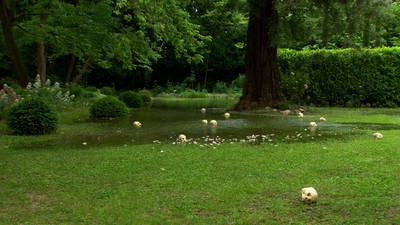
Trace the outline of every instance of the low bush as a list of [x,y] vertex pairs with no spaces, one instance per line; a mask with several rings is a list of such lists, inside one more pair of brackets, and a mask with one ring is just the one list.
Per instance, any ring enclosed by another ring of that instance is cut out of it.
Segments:
[[12,106],[9,110],[6,122],[8,127],[13,130],[16,134],[23,135],[38,135],[50,133],[56,130],[58,122],[57,114],[50,105],[41,98],[37,97],[31,97],[23,100]]
[[207,93],[193,90],[194,89],[190,89],[186,90],[180,93],[178,96],[182,98],[205,98],[207,97]]
[[11,87],[6,84],[4,84],[2,89],[0,89],[0,120],[5,118],[8,108],[19,100],[19,97],[15,92],[12,87]]
[[117,94],[116,90],[114,89],[116,88],[110,87],[102,87],[100,90],[101,94],[112,96],[116,96]]
[[75,85],[67,85],[65,89],[69,91],[71,95],[73,95],[77,98],[81,98],[86,97],[85,93],[86,93],[85,89],[81,86],[77,84],[73,84]]
[[226,93],[230,92],[230,91],[226,83],[221,81],[216,81],[218,82],[214,85],[213,92],[216,93]]
[[121,101],[115,97],[110,96],[106,96],[95,101],[93,103],[90,107],[90,114],[92,118],[106,118],[125,117],[128,113],[128,109],[124,102]]
[[147,103],[151,103],[152,99],[152,95],[150,91],[148,90],[141,90],[140,89],[139,94],[142,98],[144,103],[149,104]]
[[140,108],[143,104],[143,100],[140,94],[134,91],[127,91],[123,92],[119,95],[119,99],[127,105],[128,107],[133,108]]
[[28,97],[37,97],[42,98],[42,99],[58,109],[60,109],[64,106],[72,101],[75,97],[74,93],[73,95],[69,90],[66,90],[60,87],[60,83],[56,82],[52,85],[50,80],[48,79],[45,84],[41,84],[41,80],[39,75],[37,75],[33,84],[29,82],[26,88],[25,95]]
[[84,89],[87,91],[92,92],[96,92],[99,90],[95,87],[93,86],[89,86]]

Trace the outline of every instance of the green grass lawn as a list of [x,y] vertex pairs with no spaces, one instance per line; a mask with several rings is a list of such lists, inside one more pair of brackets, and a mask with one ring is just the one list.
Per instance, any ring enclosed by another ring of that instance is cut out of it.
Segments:
[[[87,115],[79,111],[66,113],[62,117],[59,131],[54,134],[36,137],[13,136],[8,134],[4,123],[0,125],[0,208],[0,224],[291,224],[400,224],[400,109],[362,109],[312,108],[309,112],[317,118],[324,116],[330,121],[345,123],[380,123],[393,124],[393,129],[379,131],[384,135],[383,139],[375,139],[371,136],[376,131],[371,128],[361,128],[358,134],[345,139],[301,142],[269,144],[226,143],[216,146],[158,144],[123,146],[84,146],[74,149],[45,145],[46,141],[56,142],[71,129],[76,132],[68,123],[80,116]],[[312,185],[319,193],[318,203],[308,205],[301,202],[301,189]]]

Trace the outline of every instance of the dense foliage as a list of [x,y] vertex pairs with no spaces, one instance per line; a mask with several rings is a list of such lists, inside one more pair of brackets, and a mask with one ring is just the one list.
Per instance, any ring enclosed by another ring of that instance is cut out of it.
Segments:
[[29,82],[27,86],[24,91],[26,96],[31,97],[35,96],[41,98],[50,104],[58,109],[59,109],[63,106],[69,103],[75,98],[75,94],[71,94],[69,90],[66,90],[61,87],[60,88],[60,83],[56,82],[52,84],[49,78],[45,83],[41,82],[40,76],[38,75],[37,75],[34,83]]
[[117,93],[114,87],[102,87],[100,90],[101,93],[105,95],[115,96]]
[[0,89],[0,120],[6,117],[6,113],[9,107],[18,101],[20,97],[19,97],[13,89],[13,88],[9,86],[6,84],[4,84],[2,89]]
[[138,92],[142,99],[143,99],[143,103],[147,104],[152,102],[152,93],[148,90],[141,90]]
[[362,106],[383,107],[389,107],[400,106],[400,48],[379,48],[377,49],[355,49],[333,50],[300,51],[288,50],[281,50],[279,53],[279,61],[281,82],[283,93],[287,100],[298,103],[312,104],[318,106],[349,106],[358,107]]
[[31,97],[23,100],[12,106],[9,110],[7,118],[7,126],[17,134],[22,135],[38,135],[50,133],[56,130],[58,122],[58,118],[55,112],[47,102],[38,97]]
[[142,96],[138,93],[134,91],[125,91],[119,94],[119,99],[127,105],[128,107],[133,108],[139,108],[144,104]]
[[90,114],[92,118],[108,118],[125,117],[128,113],[128,107],[125,105],[126,104],[115,97],[110,96],[106,96],[95,101],[90,107]]

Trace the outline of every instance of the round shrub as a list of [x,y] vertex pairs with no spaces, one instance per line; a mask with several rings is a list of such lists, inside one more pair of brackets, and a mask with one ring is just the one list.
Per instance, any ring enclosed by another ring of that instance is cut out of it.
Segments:
[[142,98],[144,103],[151,103],[152,99],[152,95],[150,91],[148,90],[141,90],[140,89],[139,94]]
[[140,108],[143,104],[143,100],[140,94],[134,91],[124,91],[126,92],[122,92],[119,96],[119,99],[125,103],[128,107],[133,108]]
[[8,112],[7,121],[7,126],[18,134],[21,135],[39,135],[43,134],[50,133],[56,130],[58,122],[57,115],[53,108],[51,108],[49,104],[40,98],[38,97],[32,97],[23,100],[16,104],[11,107]]
[[101,93],[105,95],[116,96],[116,92],[115,88],[111,87],[102,87],[100,90]]
[[124,117],[128,114],[128,110],[127,106],[123,102],[118,99],[114,97],[108,96],[105,97],[97,100],[91,105],[90,110],[90,115],[94,118],[107,118]]

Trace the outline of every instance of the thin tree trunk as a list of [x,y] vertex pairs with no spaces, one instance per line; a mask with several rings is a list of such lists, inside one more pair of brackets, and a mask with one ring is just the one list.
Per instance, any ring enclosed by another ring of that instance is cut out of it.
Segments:
[[[44,85],[47,79],[46,76],[46,64],[45,47],[44,40],[40,40],[42,41],[37,42],[37,57],[38,61],[37,70],[37,74],[39,74],[41,81],[42,85]],[[45,22],[46,18],[44,15],[40,15],[40,17],[39,26],[43,26]]]
[[209,63],[210,51],[211,47],[211,43],[209,43],[208,46],[207,52],[205,60],[205,66],[204,81],[203,88],[205,91],[207,82],[208,75]]
[[65,84],[69,84],[71,81],[73,70],[75,66],[76,61],[76,57],[75,55],[71,55],[70,64],[69,62],[67,74],[65,80]]
[[277,13],[274,8],[273,1],[270,0],[265,3],[259,3],[252,6],[252,10],[250,14],[247,36],[246,63],[246,74],[243,94],[239,101],[234,108],[236,110],[248,110],[272,106],[281,100],[280,85],[279,86],[277,63],[277,48],[273,46],[272,41],[277,22]]
[[330,17],[329,12],[330,4],[327,0],[326,2],[323,2],[323,9],[322,34],[322,47],[325,48],[328,46],[329,36],[329,23]]
[[85,62],[84,66],[81,68],[78,74],[74,79],[72,83],[74,85],[78,83],[80,81],[87,70],[91,62],[91,57],[89,57]]
[[44,42],[39,42],[35,45],[37,45],[37,55],[38,61],[37,70],[37,74],[39,74],[42,85],[44,85],[46,81],[46,62],[45,51],[45,47]]
[[5,1],[6,0],[0,0],[0,19],[2,26],[2,28],[5,39],[8,52],[9,52],[10,58],[13,64],[14,72],[18,81],[19,81],[22,86],[26,86],[27,85],[29,81],[29,77],[25,66],[23,62],[22,57],[16,44],[14,36],[12,30],[12,21],[9,15]]

